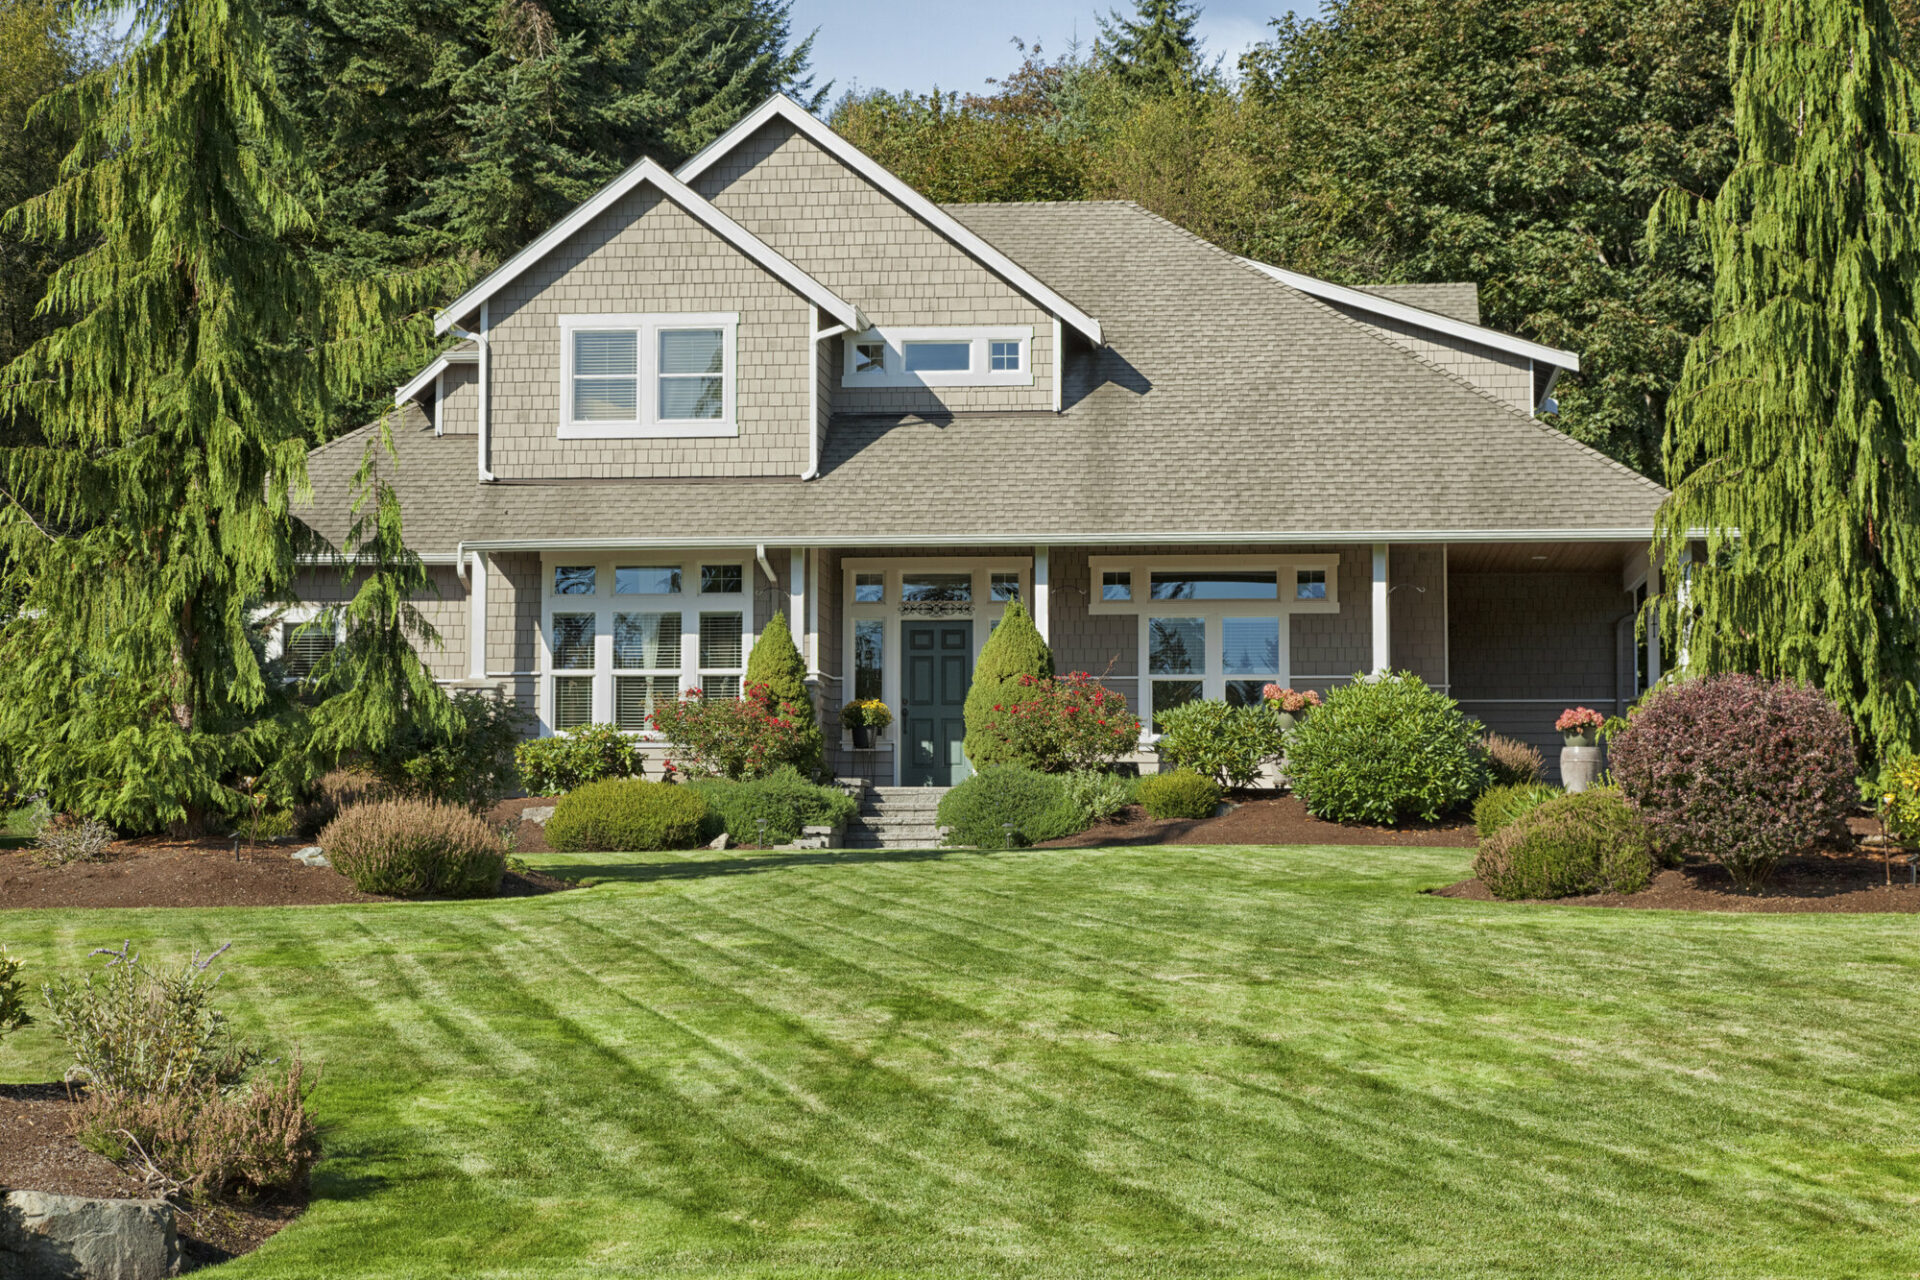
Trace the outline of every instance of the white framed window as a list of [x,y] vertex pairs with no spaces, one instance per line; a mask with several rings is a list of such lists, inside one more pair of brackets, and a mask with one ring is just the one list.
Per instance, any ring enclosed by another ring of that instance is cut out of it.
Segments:
[[561,412],[558,434],[563,439],[726,437],[738,435],[736,408],[738,313],[633,314],[561,315]]
[[842,386],[851,387],[1032,386],[1032,326],[959,326],[872,329],[845,343]]
[[738,697],[744,684],[746,654],[754,637],[751,551],[733,553],[661,553],[598,557],[567,553],[546,556],[542,569],[550,585],[543,613],[540,717],[545,731],[556,732],[587,723],[612,723],[629,732],[651,734],[649,718],[657,709],[697,687],[708,697]]

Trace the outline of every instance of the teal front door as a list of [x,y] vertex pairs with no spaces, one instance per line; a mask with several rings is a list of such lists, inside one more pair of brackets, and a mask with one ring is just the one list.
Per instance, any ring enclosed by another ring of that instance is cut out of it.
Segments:
[[972,665],[972,625],[971,621],[909,622],[902,623],[903,673],[902,785],[951,786],[970,774],[963,752],[965,699],[970,685]]

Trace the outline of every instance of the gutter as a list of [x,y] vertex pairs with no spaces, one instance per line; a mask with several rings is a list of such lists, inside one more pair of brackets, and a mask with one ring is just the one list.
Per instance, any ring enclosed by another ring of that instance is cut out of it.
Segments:
[[[1111,544],[1173,546],[1197,543],[1286,543],[1367,544],[1383,542],[1405,544],[1542,542],[1647,542],[1655,535],[1652,526],[1576,530],[1550,529],[1472,530],[1369,530],[1329,532],[1323,530],[1187,531],[1144,533],[1121,531],[1074,533],[1020,531],[989,534],[922,535],[906,532],[883,535],[846,536],[827,539],[834,547],[965,546],[1028,546],[1036,544],[1098,546]],[[820,533],[787,532],[700,537],[496,539],[465,541],[460,546],[469,551],[708,549],[735,549],[748,544],[822,543]]]
[[841,323],[827,328],[814,331],[811,337],[809,379],[809,458],[807,470],[799,477],[803,482],[818,478],[824,431],[820,419],[819,388],[820,342],[850,331],[849,326]]

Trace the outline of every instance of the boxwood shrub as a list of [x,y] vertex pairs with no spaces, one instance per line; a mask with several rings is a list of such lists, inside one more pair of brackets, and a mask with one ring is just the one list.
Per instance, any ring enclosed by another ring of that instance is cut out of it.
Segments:
[[1473,810],[1474,821],[1479,837],[1486,839],[1546,802],[1564,794],[1559,788],[1538,783],[1519,785],[1502,785],[1491,787],[1476,800]]
[[1414,819],[1433,821],[1474,799],[1486,781],[1485,755],[1476,723],[1463,715],[1454,701],[1409,672],[1377,677],[1360,677],[1331,693],[1325,705],[1306,718],[1287,740],[1286,771],[1292,789],[1313,815],[1325,821],[1388,824]]
[[1649,885],[1655,867],[1647,828],[1615,788],[1603,787],[1550,799],[1513,821],[1481,845],[1474,864],[1476,874],[1494,896],[1504,899],[1541,899],[1605,892],[1634,893]]
[[[710,810],[706,833],[717,834],[723,830],[735,843],[766,844],[790,843],[798,839],[805,825],[841,826],[850,821],[858,807],[855,801],[838,787],[813,784],[791,765],[758,779],[742,782],[708,779],[697,780],[685,785],[704,797]],[[764,834],[759,821],[766,820]]]
[[1213,817],[1223,796],[1220,785],[1212,778],[1190,770],[1175,770],[1141,777],[1136,789],[1136,800],[1151,817],[1166,819],[1197,819]]
[[[1032,844],[1073,834],[1090,825],[1080,807],[1074,803],[1062,778],[1016,765],[996,765],[983,768],[947,792],[938,805],[937,822],[949,830],[947,844],[991,850]],[[1006,828],[1011,823],[1011,840]]]
[[504,836],[463,806],[424,800],[397,799],[354,805],[343,810],[322,830],[318,841],[335,868],[363,892],[404,898],[490,896],[496,893],[504,873],[509,844]]
[[636,779],[610,779],[581,786],[561,798],[545,827],[545,839],[551,848],[564,852],[621,852],[690,848],[701,842],[702,826],[709,812],[707,800],[690,786]]

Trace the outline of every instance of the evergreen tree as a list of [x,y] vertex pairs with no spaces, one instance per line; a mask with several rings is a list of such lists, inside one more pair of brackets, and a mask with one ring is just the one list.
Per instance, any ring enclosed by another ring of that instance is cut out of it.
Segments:
[[[1676,193],[1655,210],[1649,233],[1698,227],[1711,247],[1714,266],[1713,319],[1692,344],[1670,409],[1665,451],[1672,496],[1660,515],[1658,547],[1669,585],[1661,616],[1692,670],[1743,670],[1816,683],[1852,715],[1864,744],[1877,753],[1920,746],[1920,474],[1920,356],[1915,291],[1920,271],[1920,88],[1903,60],[1887,0],[1812,0],[1796,5],[1744,0],[1735,19],[1731,51],[1738,162],[1711,203]],[[1705,559],[1691,563],[1696,542],[1704,541]]]
[[748,685],[764,683],[775,709],[784,703],[793,706],[801,729],[802,757],[793,762],[804,773],[811,774],[818,770],[824,750],[824,740],[811,692],[807,687],[804,661],[792,637],[791,629],[784,611],[776,611],[761,630],[749,655],[746,676]]
[[1023,699],[1022,677],[1045,678],[1054,674],[1052,653],[1022,602],[1010,601],[1000,621],[987,640],[976,663],[963,712],[966,729],[963,751],[976,769],[990,765],[1016,762],[996,728],[1009,713],[1004,708]]
[[45,787],[126,829],[187,822],[238,807],[238,779],[258,773],[285,745],[287,698],[264,678],[255,611],[290,593],[296,548],[289,499],[305,482],[305,456],[339,397],[366,375],[402,306],[399,281],[349,286],[330,277],[304,247],[315,232],[315,192],[295,125],[281,103],[260,10],[242,0],[144,0],[133,7],[127,55],[46,99],[47,118],[76,136],[59,183],[8,213],[6,227],[36,240],[84,248],[53,274],[43,309],[63,322],[0,372],[0,408],[34,422],[39,439],[0,451],[0,547],[24,605],[0,638],[0,729],[20,745],[22,784]]
[[1198,40],[1193,32],[1201,11],[1188,0],[1136,0],[1134,16],[1127,18],[1115,10],[1100,21],[1107,65],[1128,88],[1150,96],[1167,95],[1190,86],[1198,77]]

